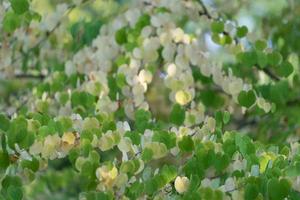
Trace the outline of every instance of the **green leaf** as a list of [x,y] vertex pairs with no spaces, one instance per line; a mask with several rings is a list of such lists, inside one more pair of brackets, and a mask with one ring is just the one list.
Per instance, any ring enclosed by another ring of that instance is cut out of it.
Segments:
[[226,124],[230,121],[230,113],[228,111],[224,111],[223,114],[223,123]]
[[282,64],[275,68],[277,74],[282,77],[287,77],[291,74],[292,74],[294,70],[293,66],[290,62],[286,61],[285,60]]
[[35,158],[33,158],[32,161],[28,160],[22,160],[21,164],[22,168],[27,168],[33,171],[34,172],[36,172],[39,168],[39,161]]
[[231,44],[232,42],[233,41],[231,36],[227,35],[223,35],[223,36],[225,40],[225,44]]
[[120,171],[123,173],[129,174],[130,176],[134,174],[134,173],[138,168],[137,169],[133,161],[125,161],[124,163],[123,161],[120,167]]
[[201,148],[201,146],[197,146],[196,153],[197,160],[198,158],[203,165],[205,169],[206,168],[212,165],[213,163],[213,159],[215,155],[215,153],[213,149],[206,149],[202,146]]
[[35,133],[31,132],[27,132],[25,138],[21,141],[19,143],[20,148],[26,149],[30,147],[34,142],[35,138]]
[[29,6],[29,4],[27,0],[10,0],[11,5],[15,13],[19,15],[25,13],[27,10],[28,12]]
[[246,157],[251,154],[255,153],[255,147],[253,143],[249,137],[244,135],[239,134],[241,133],[236,133],[235,136],[235,141],[236,145],[239,149],[239,150],[244,157]]
[[295,177],[300,176],[300,162],[296,162],[295,164],[287,167],[284,171],[285,175],[291,177]]
[[[190,177],[190,183],[188,191],[193,192],[191,193],[195,192],[196,192],[196,191],[199,187],[201,180],[199,176],[194,174],[193,173]],[[199,199],[201,198],[196,198]]]
[[104,132],[104,133],[108,131],[108,130],[112,130],[112,131],[116,130],[116,123],[113,121],[104,121],[102,125],[102,132]]
[[154,178],[151,179],[145,182],[144,187],[144,192],[149,195],[153,195],[152,194],[159,189],[159,184],[158,186],[159,182],[158,184],[159,179],[157,182]]
[[140,30],[136,29],[128,29],[127,36],[127,42],[133,44],[137,45],[138,43],[137,37],[138,38],[140,34]]
[[184,173],[188,176],[196,175],[200,177],[203,177],[204,175],[204,168],[203,163],[197,158],[193,157],[187,161],[183,168]]
[[8,153],[1,150],[0,153],[0,169],[6,169],[9,165],[9,157]]
[[8,186],[20,187],[22,186],[22,182],[20,177],[16,176],[5,176],[5,177],[2,181],[2,188],[6,190],[10,187]]
[[125,45],[125,49],[130,52],[132,51],[138,46],[136,42],[131,42],[133,43],[126,43]]
[[194,150],[194,142],[190,136],[183,136],[181,140],[178,142],[178,146],[181,151],[186,152],[190,152]]
[[168,149],[172,148],[176,146],[176,134],[172,132],[162,131],[156,131],[153,136],[152,139],[152,141],[154,141],[162,143],[166,145]]
[[94,174],[94,169],[91,162],[87,161],[82,165],[81,171],[81,175],[84,177],[88,177],[86,178],[93,176]]
[[72,149],[71,149],[69,153],[68,158],[72,164],[74,167],[75,165],[76,160],[80,155],[80,150],[78,148],[74,148]]
[[68,102],[69,98],[69,94],[66,92],[61,92],[59,96],[59,102],[63,105],[64,105]]
[[275,51],[271,53],[270,53],[266,56],[268,56],[268,63],[273,66],[275,66],[279,65],[282,61],[282,57],[280,53]]
[[229,165],[229,161],[230,161],[228,156],[225,154],[222,155],[221,153],[217,153],[214,158],[214,166],[217,172],[221,172],[222,171]]
[[200,191],[195,190],[191,192],[185,192],[183,197],[181,198],[184,200],[191,200],[198,199],[202,199],[201,196],[201,195]]
[[93,148],[90,141],[87,139],[82,139],[81,142],[80,147],[81,151],[84,156],[88,156],[89,154],[93,149]]
[[56,131],[52,128],[54,127],[45,126],[41,126],[38,131],[38,136],[41,137],[47,137],[45,136],[50,135],[54,133]]
[[163,176],[165,183],[166,184],[170,182],[176,178],[177,174],[177,168],[175,166],[165,165],[164,165],[161,170],[160,174]]
[[113,200],[113,196],[112,195],[108,193],[102,192],[89,191],[89,192],[85,194],[85,196],[86,200]]
[[266,50],[264,49],[267,47],[267,43],[265,41],[261,40],[257,40],[255,43],[255,48],[260,51]]
[[212,79],[209,77],[204,76],[201,72],[199,68],[193,67],[192,69],[192,73],[194,80],[195,81],[197,82],[198,81],[205,85],[212,83]]
[[100,161],[100,156],[98,152],[94,150],[92,150],[89,154],[89,160],[94,164],[99,165]]
[[23,196],[23,192],[21,187],[16,187],[12,185],[10,185],[7,190],[7,194],[9,198],[9,199],[14,200],[22,200]]
[[138,131],[142,133],[144,133],[144,132],[146,129],[151,127],[150,121],[151,117],[151,113],[148,111],[141,109],[140,109],[135,112],[135,126]]
[[74,41],[73,44],[73,50],[75,50],[75,51],[79,49],[85,45],[90,45],[93,40],[99,33],[100,28],[102,24],[102,21],[100,20],[92,20],[91,22],[81,21],[79,21],[71,26],[70,31]]
[[252,90],[248,90],[250,91],[241,91],[238,97],[238,101],[240,105],[245,107],[248,108],[252,106],[255,102],[256,101],[256,97],[254,91]]
[[279,180],[275,178],[273,178],[269,180],[267,186],[269,199],[272,200],[281,200],[286,198],[284,197],[287,197],[290,191],[291,187],[289,182],[285,179],[281,179]]
[[223,115],[222,111],[217,111],[215,114],[216,126],[221,128],[223,125]]
[[213,21],[211,24],[211,28],[212,32],[217,33],[222,33],[224,30],[224,23],[219,21]]
[[200,94],[196,94],[198,99],[199,98],[200,98],[204,105],[210,107],[215,108],[219,108],[223,106],[224,102],[224,100],[222,96],[218,94],[211,90],[209,90],[203,89]]
[[231,157],[236,151],[237,150],[236,148],[235,141],[233,139],[230,139],[226,140],[223,144],[222,149],[223,147],[224,153],[225,153],[229,156]]
[[15,144],[18,143],[22,142],[26,137],[27,135],[27,120],[23,117],[18,117],[12,121],[8,131],[7,138],[8,144],[11,148],[15,148]]
[[132,144],[139,145],[141,141],[141,134],[139,132],[135,131],[128,131],[124,134],[124,138],[125,137],[131,138],[130,139],[132,142]]
[[201,187],[200,189],[200,193],[202,198],[200,199],[209,200],[220,200],[224,199],[223,194],[220,190],[214,190],[210,187]]
[[143,14],[145,15],[141,15],[138,20],[135,26],[135,30],[136,29],[140,32],[145,26],[150,25],[150,16],[147,14]]
[[127,41],[127,31],[126,27],[124,27],[120,29],[115,33],[115,38],[116,42],[120,45],[125,44]]
[[130,197],[132,199],[137,199],[144,190],[144,183],[141,183],[137,181],[133,183],[129,186],[127,191],[126,192],[127,197]]
[[289,87],[290,87],[288,82],[287,80],[284,80],[280,81],[275,83],[277,84],[271,85],[270,90],[269,96],[272,102],[276,103],[277,104],[284,104],[286,102],[287,98],[289,95],[290,91]]
[[31,12],[26,13],[29,17],[31,22],[31,20],[33,20],[39,22],[41,21],[42,17],[39,13],[33,11],[29,11]]
[[7,131],[9,127],[10,123],[9,119],[4,115],[2,114],[0,114],[0,130]]
[[92,95],[86,92],[82,92],[76,91],[72,93],[71,98],[71,102],[72,108],[83,106],[85,109],[89,109],[94,107],[95,99],[96,98]]
[[217,44],[221,44],[222,42],[220,34],[216,33],[213,33],[211,37],[212,41]]
[[208,187],[202,187],[200,188],[201,196],[202,198],[206,200],[213,199],[214,196],[212,188]]
[[230,113],[227,111],[221,112],[223,111],[219,111],[215,112],[215,118],[217,127],[222,128],[223,125],[228,123],[230,120]]
[[238,54],[237,53],[237,58],[241,64],[247,67],[251,67],[255,65],[257,62],[257,56],[256,52],[252,51],[248,51],[250,52],[242,52]]
[[143,161],[147,162],[148,161],[152,160],[153,154],[152,150],[148,148],[144,148],[146,149],[143,149],[142,156],[141,156]]
[[222,45],[231,44],[232,42],[232,38],[230,36],[226,35],[221,35],[217,33],[213,33],[212,36],[212,41],[216,43],[217,44]]
[[121,88],[125,86],[126,84],[127,86],[126,76],[124,74],[120,73],[121,74],[117,74],[116,81],[118,87]]
[[252,200],[256,198],[258,196],[259,192],[257,185],[253,184],[247,184],[246,188],[245,186],[245,191],[244,196],[245,200]]
[[260,68],[265,68],[268,63],[268,57],[265,53],[261,51],[257,51],[256,54],[257,60],[257,64],[258,64]]
[[3,30],[6,32],[11,33],[21,25],[21,19],[18,15],[13,12],[8,12],[6,13],[5,14],[5,15],[3,19]]
[[290,196],[289,196],[291,200],[299,200],[300,198],[300,193],[297,191],[293,190],[290,192]]
[[237,37],[242,38],[246,36],[248,32],[248,28],[246,26],[242,26],[237,28],[237,34],[236,32]]
[[182,125],[185,119],[185,111],[182,106],[178,105],[180,104],[175,104],[175,106],[174,104],[171,112],[170,115],[170,122],[174,124],[179,126]]
[[116,58],[115,63],[117,66],[120,66],[124,64],[129,64],[129,58],[123,55],[120,55]]
[[115,100],[117,100],[117,95],[119,91],[119,86],[118,88],[116,77],[112,76],[113,75],[108,75],[108,85],[110,90],[109,91],[109,95],[110,99]]
[[164,7],[159,7],[155,8],[155,11],[153,12],[158,13],[170,13],[171,12],[168,8]]

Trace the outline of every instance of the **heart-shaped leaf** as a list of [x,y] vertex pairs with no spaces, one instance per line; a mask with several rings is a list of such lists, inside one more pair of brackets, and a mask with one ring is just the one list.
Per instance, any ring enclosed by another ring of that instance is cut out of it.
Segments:
[[239,104],[247,108],[251,107],[255,102],[256,99],[255,94],[253,90],[248,90],[250,91],[244,91],[240,92],[239,97],[238,95],[238,100]]

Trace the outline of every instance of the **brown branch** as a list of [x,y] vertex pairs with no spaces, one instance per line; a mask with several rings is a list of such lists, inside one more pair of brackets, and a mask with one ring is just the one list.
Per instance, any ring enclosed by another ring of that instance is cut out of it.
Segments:
[[45,75],[41,74],[36,75],[32,74],[17,74],[13,77],[20,79],[39,79],[43,80],[45,77]]
[[213,19],[213,18],[208,11],[202,0],[199,0],[199,4],[200,4],[203,10],[202,14],[201,12],[198,14],[203,15],[207,16],[208,19]]
[[[262,71],[266,73],[270,78],[276,81],[280,81],[280,78],[278,77],[271,71],[267,68],[263,68]],[[256,65],[256,66],[258,69],[260,68]]]
[[247,120],[245,118],[238,120],[234,120],[234,123],[237,127],[236,126],[237,130],[239,130],[247,126],[256,126],[258,122],[258,120],[254,119]]
[[300,98],[296,98],[296,99],[291,100],[286,103],[288,106],[300,106],[300,102],[299,104],[300,100]]

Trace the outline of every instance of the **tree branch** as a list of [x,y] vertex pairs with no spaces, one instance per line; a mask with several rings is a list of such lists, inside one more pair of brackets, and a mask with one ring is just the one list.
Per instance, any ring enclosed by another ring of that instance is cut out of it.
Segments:
[[[266,73],[270,78],[276,81],[280,81],[280,78],[278,77],[271,71],[267,68],[263,68],[262,71]],[[259,69],[259,68],[257,65],[256,67]]]
[[203,15],[207,16],[208,19],[213,19],[213,18],[208,11],[206,7],[202,1],[203,0],[199,0],[199,2],[203,10],[203,13],[200,13],[198,14]]
[[41,74],[36,75],[32,74],[17,74],[16,73],[15,78],[22,79],[41,79],[41,80],[45,78],[45,75]]

